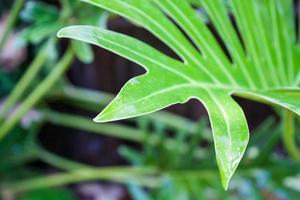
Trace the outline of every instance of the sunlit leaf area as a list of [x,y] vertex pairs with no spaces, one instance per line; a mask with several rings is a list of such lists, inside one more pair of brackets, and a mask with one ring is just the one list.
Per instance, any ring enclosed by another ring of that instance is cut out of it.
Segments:
[[300,1],[296,0],[0,0],[0,199],[7,200],[222,200],[300,200]]

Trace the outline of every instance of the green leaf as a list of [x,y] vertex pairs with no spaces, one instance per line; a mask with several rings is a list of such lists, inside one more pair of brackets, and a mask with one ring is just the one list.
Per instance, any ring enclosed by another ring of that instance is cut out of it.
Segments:
[[24,42],[29,42],[34,44],[38,44],[39,43],[43,40],[57,32],[57,30],[58,30],[64,26],[62,22],[58,21],[53,21],[51,22],[44,22],[33,25],[26,29],[22,31],[21,36],[21,40]]
[[21,13],[21,19],[27,22],[32,22],[39,23],[47,21],[52,21],[58,18],[59,14],[58,10],[54,6],[46,4],[46,3],[34,1],[30,1],[26,2],[24,10]]
[[87,64],[91,63],[94,59],[94,55],[91,46],[85,43],[77,41],[72,41],[72,45],[74,52],[79,60],[86,64]]
[[[179,56],[181,60],[177,60],[138,40],[128,36],[99,28],[88,26],[75,26],[62,29],[58,34],[59,37],[71,38],[100,46],[128,59],[142,66],[147,71],[144,75],[131,79],[121,90],[117,97],[95,118],[95,122],[105,122],[129,118],[151,113],[177,103],[184,103],[192,99],[198,99],[207,108],[213,133],[217,160],[223,185],[227,189],[229,181],[244,154],[248,141],[249,133],[246,120],[243,111],[231,96],[235,95],[289,109],[299,115],[300,103],[299,77],[300,65],[297,65],[299,50],[295,35],[294,18],[292,12],[292,0],[281,1],[275,0],[262,1],[258,0],[241,1],[235,0],[229,1],[230,6],[220,0],[203,0],[199,1],[224,43],[227,51],[222,47],[215,36],[196,12],[188,1],[176,0],[109,0],[84,0],[84,1],[118,14],[146,29],[167,45]],[[230,7],[237,23],[238,32],[230,20],[228,7]]]
[[300,89],[297,89],[287,88],[285,89],[278,89],[262,91],[250,92],[252,91],[244,91],[238,92],[238,95],[242,97],[246,97],[246,98],[261,102],[275,106],[280,106],[293,112],[298,115],[300,115]]

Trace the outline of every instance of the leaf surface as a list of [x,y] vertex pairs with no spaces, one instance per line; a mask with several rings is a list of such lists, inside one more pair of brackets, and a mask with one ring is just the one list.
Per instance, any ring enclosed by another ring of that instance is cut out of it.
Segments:
[[231,96],[235,95],[282,107],[300,115],[300,108],[299,71],[299,66],[296,61],[299,60],[299,48],[295,38],[295,28],[293,23],[292,0],[281,1],[277,0],[270,0],[266,1],[254,0],[245,1],[235,0],[230,1],[230,7],[237,23],[237,30],[228,16],[228,7],[220,0],[205,0],[199,1],[225,45],[225,49],[220,45],[219,40],[211,31],[202,19],[192,7],[188,1],[178,0],[84,0],[84,1],[116,13],[145,28],[167,45],[179,56],[181,60],[174,59],[145,43],[126,35],[99,28],[88,26],[75,26],[64,28],[58,33],[59,37],[71,38],[99,46],[109,50],[138,64],[146,70],[146,74],[131,79],[121,90],[115,99],[95,118],[95,122],[105,122],[129,118],[151,113],[177,103],[184,103],[192,99],[197,99],[204,105],[208,112],[213,132],[217,160],[223,185],[227,189],[229,181],[240,161],[248,143],[249,131],[243,111]]

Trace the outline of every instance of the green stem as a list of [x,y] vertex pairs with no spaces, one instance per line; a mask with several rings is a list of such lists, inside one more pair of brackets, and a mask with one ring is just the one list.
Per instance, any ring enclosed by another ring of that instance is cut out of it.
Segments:
[[138,130],[133,128],[127,127],[120,125],[108,123],[102,124],[98,124],[94,123],[91,119],[88,119],[84,117],[66,114],[48,110],[44,110],[46,111],[43,111],[44,115],[44,121],[55,125],[62,126],[74,129],[84,130],[90,132],[98,134],[101,134],[122,139],[126,139],[131,141],[138,142],[143,141],[144,137]]
[[[112,94],[85,89],[78,88],[66,85],[61,88],[57,90],[52,92],[49,96],[49,98],[58,98],[67,101],[68,103],[87,110],[94,112],[99,112],[100,109],[108,104],[114,97]],[[141,117],[147,118],[153,121],[157,122],[162,123],[172,128],[177,130],[181,130],[185,132],[194,134],[199,132],[198,122],[196,123],[183,117],[170,113],[162,111],[157,112]],[[127,120],[133,120],[132,118]]]
[[52,166],[62,170],[66,170],[68,171],[81,169],[86,168],[92,168],[92,167],[87,165],[75,162],[68,159],[63,158],[50,152],[49,152],[41,147],[40,148],[37,144],[36,146],[36,156],[42,161]]
[[4,103],[1,110],[0,115],[0,122],[1,122],[22,96],[26,90],[30,85],[35,77],[42,67],[46,61],[47,57],[47,54],[48,42],[39,52],[38,54],[30,65],[28,69],[17,84]]
[[161,178],[151,177],[157,171],[152,168],[145,168],[123,167],[106,167],[108,168],[92,169],[81,169],[70,172],[55,174],[56,175],[43,176],[26,180],[16,183],[8,185],[3,189],[14,193],[40,189],[45,188],[54,187],[86,181],[94,181],[98,180],[107,181],[113,181],[121,183],[126,183],[133,182],[140,185],[150,187],[158,187],[161,183]]
[[50,92],[48,96],[46,97],[50,100],[56,100],[65,101],[70,105],[71,105],[93,112],[98,112],[101,107],[103,107],[113,100],[114,96],[114,95],[105,92],[99,91],[97,91],[75,87],[67,83],[60,87],[56,88]]
[[13,30],[14,26],[16,22],[20,11],[24,3],[24,0],[16,0],[13,4],[13,6],[9,15],[8,18],[6,25],[4,28],[4,33],[3,31],[2,36],[0,40],[0,52],[1,54],[2,50],[6,43],[9,36]]
[[288,153],[293,159],[299,163],[300,163],[300,152],[297,146],[295,135],[295,118],[294,114],[290,111],[285,111],[283,115],[283,141],[286,149]]
[[63,8],[62,11],[62,15],[61,13],[62,18],[67,19],[71,16],[72,12],[72,10],[69,0],[60,0],[60,3]]
[[257,165],[261,165],[267,162],[268,160],[268,158],[272,153],[278,144],[280,140],[281,136],[281,132],[277,129],[275,130],[274,130],[272,134],[264,146],[261,150],[258,156],[258,157],[252,162]]
[[[161,139],[157,134],[149,133],[145,133],[139,130],[122,125],[109,123],[99,124],[94,123],[92,120],[87,119],[83,117],[65,114],[47,110],[43,112],[45,121],[53,124],[71,128],[83,130],[91,132],[98,134],[110,136],[135,142],[143,143],[146,142],[151,145],[157,145],[163,143],[166,148],[171,149],[178,149],[178,143],[173,139],[166,139],[162,142]],[[183,153],[187,151],[189,147],[186,145],[182,145],[180,148],[180,153]],[[146,137],[148,139],[145,141]],[[195,153],[196,154],[199,152]]]
[[51,88],[56,82],[65,72],[71,64],[73,60],[74,56],[73,52],[70,47],[60,61],[54,68],[52,71],[43,81],[31,94],[30,96],[26,98],[17,110],[10,115],[8,119],[4,122],[0,128],[0,140],[8,134],[10,130],[14,127],[23,116],[44,97]]
[[65,170],[68,171],[86,168],[92,168],[91,166],[83,164],[67,159],[61,157],[44,149],[36,144],[32,143],[31,146],[27,148],[28,150],[22,154],[16,156],[12,156],[6,159],[5,158],[5,162],[0,162],[0,171],[2,171],[10,168],[14,168],[25,165],[30,162],[38,160],[38,159],[53,167],[55,167],[61,170]]
[[16,167],[22,166],[32,161],[36,160],[36,153],[32,151],[28,152],[24,152],[23,154],[15,156],[12,156],[3,160],[4,161],[0,163],[0,171],[2,171],[13,168],[18,168]]
[[[108,167],[106,168],[88,168],[80,169],[69,172],[59,173],[54,175],[42,176],[10,184],[2,185],[2,191],[6,191],[14,193],[23,192],[40,189],[60,186],[87,181],[112,181],[120,183],[132,183],[151,188],[160,187],[163,183],[164,177],[169,176],[177,180],[188,180],[186,179],[200,180],[204,181],[218,179],[218,173],[216,173],[216,169],[206,168],[199,170],[186,170],[182,171],[178,170],[172,170],[164,172],[151,167]],[[277,176],[284,177],[299,173],[299,169],[293,165],[289,166],[291,170],[287,171],[282,170],[282,166],[271,165],[269,166],[265,166],[271,173]],[[240,169],[237,173],[242,176],[252,177],[260,168],[248,168]]]
[[86,168],[92,168],[92,166],[87,165],[79,163],[78,162],[67,159],[48,151],[42,147],[38,145],[35,141],[31,141],[27,146],[22,154],[16,155],[11,155],[6,158],[2,161],[0,161],[0,171],[2,171],[10,168],[14,168],[28,164],[30,162],[38,160],[38,159],[53,167],[55,167],[61,170],[71,171],[74,170]]

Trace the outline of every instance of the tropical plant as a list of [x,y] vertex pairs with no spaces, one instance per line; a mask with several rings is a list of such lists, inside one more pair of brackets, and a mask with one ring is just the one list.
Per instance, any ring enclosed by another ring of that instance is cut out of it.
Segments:
[[217,161],[221,176],[223,186],[227,190],[228,183],[239,163],[245,151],[248,142],[249,134],[248,125],[241,107],[236,103],[232,96],[237,96],[281,107],[286,109],[284,116],[286,142],[292,156],[300,158],[293,142],[294,114],[300,115],[300,91],[298,86],[300,79],[300,68],[299,64],[300,53],[296,35],[295,20],[292,0],[251,0],[247,1],[233,0],[229,1],[230,12],[222,0],[199,0],[200,7],[205,10],[214,28],[214,32],[201,19],[188,1],[176,0],[83,0],[83,1],[105,9],[122,16],[140,26],[145,28],[168,46],[178,55],[179,59],[172,58],[145,43],[131,37],[100,28],[89,26],[76,26],[64,28],[58,33],[59,37],[71,38],[97,45],[120,55],[142,66],[147,71],[144,75],[131,79],[122,89],[118,96],[95,118],[95,122],[104,122],[118,120],[147,114],[177,103],[183,103],[193,98],[197,99],[202,102],[208,112],[213,133]]

